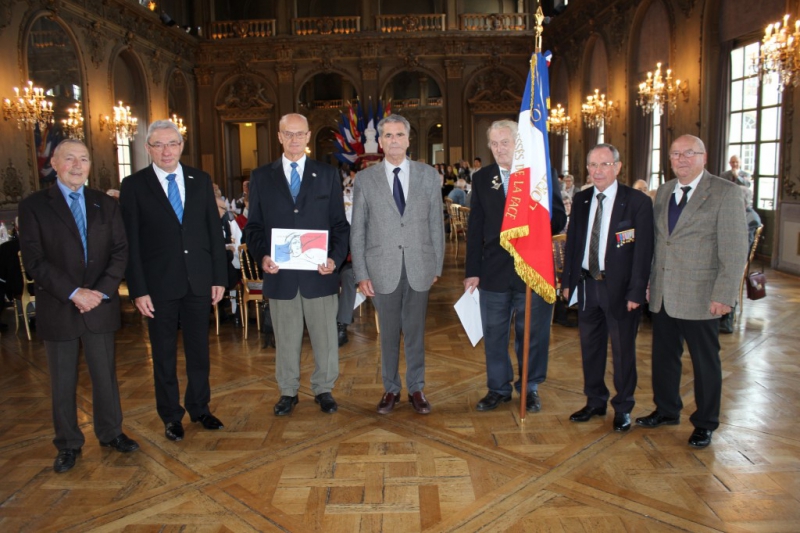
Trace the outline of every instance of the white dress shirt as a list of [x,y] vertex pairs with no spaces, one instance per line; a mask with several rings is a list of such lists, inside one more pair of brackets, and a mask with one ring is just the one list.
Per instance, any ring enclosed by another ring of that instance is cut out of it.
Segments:
[[[291,173],[292,169],[291,164],[293,162],[286,158],[285,153],[282,156],[282,163],[285,176],[287,180],[287,184],[291,187]],[[297,171],[300,177],[301,183],[302,181],[306,159],[306,155],[303,155],[298,161],[294,161],[294,163],[297,163]]]
[[[610,223],[615,199],[618,189],[618,184],[616,180],[602,192],[606,196],[603,200],[603,210],[601,223],[598,260],[600,271],[605,271],[605,257],[608,233],[610,228]],[[600,191],[593,187],[593,193],[589,216],[589,223],[587,227],[587,234],[582,265],[582,269],[589,270],[589,251],[592,231],[598,205],[597,195]]]
[[167,172],[153,164],[153,168],[167,198],[169,198],[167,176],[170,174],[176,174],[175,183],[177,184],[182,204],[185,206],[185,186],[184,175],[182,169],[182,167],[179,163],[174,172]]
[[384,159],[384,164],[386,175],[390,190],[394,191],[394,169],[399,166],[401,170],[398,176],[403,189],[404,196],[406,200],[408,199],[409,189],[409,166],[408,159],[404,158],[401,164],[396,166],[388,162],[388,160]]
[[684,185],[677,181],[676,182],[674,190],[675,198],[676,205],[679,205],[682,200],[684,192],[681,188],[687,186],[692,187],[688,193],[687,203],[689,201],[696,190],[699,182],[705,172],[703,170],[693,181],[686,185]]

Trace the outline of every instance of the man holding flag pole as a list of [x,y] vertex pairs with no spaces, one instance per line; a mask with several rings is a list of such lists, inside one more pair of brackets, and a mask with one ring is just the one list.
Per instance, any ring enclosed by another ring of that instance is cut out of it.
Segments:
[[521,377],[513,384],[521,395],[520,418],[524,422],[525,412],[538,412],[541,407],[537,386],[546,378],[552,306],[555,300],[555,282],[551,236],[560,232],[567,222],[559,187],[552,187],[546,125],[549,90],[547,63],[540,51],[542,13],[540,8],[537,12],[537,49],[533,57],[519,116],[519,125],[508,120],[494,122],[486,133],[496,163],[484,167],[473,176],[472,200],[468,231],[465,290],[481,289],[480,302],[486,356],[488,394],[475,406],[478,411],[487,411],[511,400],[513,369],[508,353],[509,327],[514,316],[515,348]]

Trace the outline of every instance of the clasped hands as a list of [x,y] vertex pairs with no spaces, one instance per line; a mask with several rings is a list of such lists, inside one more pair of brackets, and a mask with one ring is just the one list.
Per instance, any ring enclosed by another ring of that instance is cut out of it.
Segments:
[[73,295],[71,300],[81,313],[85,313],[91,311],[102,303],[104,298],[103,294],[98,291],[84,288],[79,288],[75,294]]
[[[267,274],[276,274],[279,272],[280,268],[271,258],[270,256],[264,256],[262,263],[262,270]],[[318,265],[318,269],[317,270],[320,275],[328,275],[333,273],[336,269],[335,261],[328,257],[326,263]]]

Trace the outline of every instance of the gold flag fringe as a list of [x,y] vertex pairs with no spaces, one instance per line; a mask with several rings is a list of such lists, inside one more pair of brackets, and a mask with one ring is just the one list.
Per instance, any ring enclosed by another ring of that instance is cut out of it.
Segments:
[[535,270],[523,259],[511,242],[511,240],[529,236],[529,230],[528,226],[521,226],[501,232],[500,239],[501,246],[509,252],[513,257],[516,271],[522,280],[535,292],[549,304],[554,304],[556,297],[556,293],[555,288],[551,285]]

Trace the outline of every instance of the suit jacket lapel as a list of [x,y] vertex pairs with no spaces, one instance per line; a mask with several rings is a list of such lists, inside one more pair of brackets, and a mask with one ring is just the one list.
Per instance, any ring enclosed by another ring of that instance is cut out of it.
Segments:
[[[83,246],[79,231],[73,215],[60,189],[57,185],[53,185],[49,190],[50,200],[50,204],[52,208],[57,215],[64,223],[76,240],[82,250]],[[86,201],[85,191],[84,196]]]
[[665,188],[670,192],[667,194],[657,195],[657,199],[660,216],[656,218],[655,223],[659,231],[664,235],[670,235],[668,223],[669,213],[669,202],[674,192],[675,180],[670,180],[660,187]]
[[587,239],[589,239],[588,230],[592,195],[590,193],[581,203],[573,202],[573,210],[580,213],[580,217],[575,217],[580,221],[577,229],[578,233],[577,243],[581,243],[580,254],[580,260],[582,265]]
[[[502,187],[502,178],[499,166],[495,163],[491,165],[492,171],[489,173],[492,175],[492,179],[486,183],[487,189],[487,201],[491,203],[491,207],[486,209],[487,213],[496,214],[502,225],[503,215],[504,217],[506,196]],[[494,177],[501,185],[496,189],[493,187]]]
[[[270,179],[269,188],[277,192],[287,198],[289,202],[294,203],[287,179],[289,177],[285,175],[282,163],[282,158],[280,158],[272,164],[269,176]],[[303,188],[301,182],[301,194]]]
[[622,219],[623,213],[625,209],[625,204],[627,203],[628,191],[618,184],[617,192],[612,210],[607,237],[606,254],[608,258],[608,250],[612,249],[612,247],[616,246],[616,229]]
[[84,196],[86,209],[87,227],[87,245],[93,232],[92,229],[99,219],[100,209],[99,201],[97,197],[100,193],[90,189],[84,188]]
[[[385,165],[382,161],[372,166],[373,172],[373,178],[376,182],[379,191],[384,191],[381,195],[387,205],[387,208],[400,215],[399,210],[394,200],[393,191],[393,187],[389,185],[386,173]],[[409,176],[409,184],[411,182]]]
[[[309,192],[314,188],[314,181],[317,175],[316,173],[316,169],[313,162],[307,157],[305,162],[303,175],[301,181],[301,185],[296,204],[300,205],[304,205],[306,197],[313,193]],[[287,188],[288,190],[288,183]]]
[[194,178],[191,171],[187,167],[183,167],[185,195],[184,202],[184,219],[187,212],[187,206],[194,205],[194,203],[199,201],[200,188],[197,182]]

